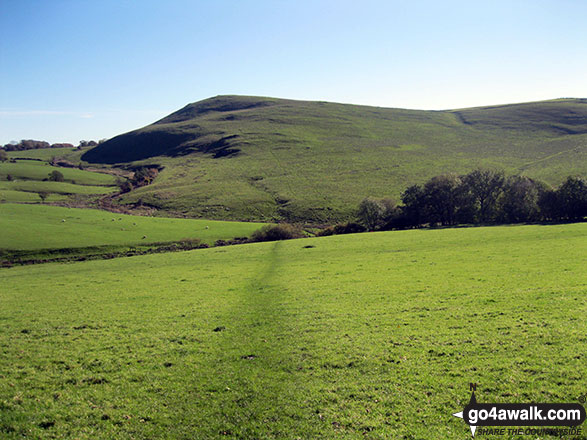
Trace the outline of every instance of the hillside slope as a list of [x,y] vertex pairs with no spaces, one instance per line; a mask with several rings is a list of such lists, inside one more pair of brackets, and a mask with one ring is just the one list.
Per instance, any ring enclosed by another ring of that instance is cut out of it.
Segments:
[[444,111],[422,111],[257,97],[219,96],[189,105],[151,125],[116,137],[85,153],[82,160],[95,163],[145,165],[156,164],[164,168],[153,184],[131,192],[120,199],[121,203],[143,203],[192,216],[224,219],[332,221],[350,218],[358,202],[367,195],[397,197],[406,186],[445,172],[463,173],[479,166],[504,168],[508,173],[522,173],[558,185],[568,174],[587,174],[587,99],[569,99]]

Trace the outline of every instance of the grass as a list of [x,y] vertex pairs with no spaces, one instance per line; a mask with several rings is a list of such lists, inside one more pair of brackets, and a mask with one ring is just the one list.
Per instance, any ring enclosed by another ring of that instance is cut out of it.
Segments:
[[159,208],[198,217],[223,219],[308,221],[329,223],[351,219],[360,201],[367,196],[398,198],[407,186],[446,172],[466,173],[478,167],[502,168],[509,174],[525,174],[558,186],[570,174],[587,175],[587,99],[573,99],[445,111],[423,111],[239,96],[221,96],[192,104],[150,126],[114,138],[82,155],[82,160],[110,163],[130,162],[136,165],[159,165],[164,167],[153,185],[137,189],[122,197],[121,203],[133,203],[139,200]]
[[93,172],[72,168],[54,167],[44,162],[23,160],[15,163],[6,162],[0,164],[0,179],[5,180],[7,175],[11,175],[15,179],[37,180],[40,181],[47,178],[52,171],[57,170],[63,174],[65,181],[70,183],[73,181],[78,185],[89,185],[112,186],[116,185],[116,180],[114,176],[107,174]]
[[[54,167],[44,162],[28,160],[18,160],[14,163],[10,162],[0,163],[0,202],[35,203],[40,203],[41,199],[38,193],[43,192],[48,193],[47,202],[59,201],[68,199],[67,194],[77,198],[81,196],[89,200],[92,196],[109,194],[118,191],[115,177],[111,175],[72,168]],[[44,181],[53,170],[58,170],[64,177],[64,182]],[[27,150],[23,152],[9,152],[12,153],[28,153],[43,152],[44,150]],[[7,180],[9,175],[13,178],[11,182]],[[50,149],[54,152],[61,149]],[[15,155],[20,158],[23,155]]]
[[205,243],[211,244],[217,240],[249,235],[264,224],[255,223],[178,219],[123,215],[92,209],[83,209],[36,205],[5,204],[0,204],[0,230],[4,233],[0,234],[0,249],[23,250],[59,249],[106,245],[129,245],[172,241],[190,238],[199,238]]
[[[0,182],[0,203],[38,203],[42,201],[38,193],[27,192],[16,190],[6,189],[2,189],[4,182]],[[52,202],[64,200],[68,197],[58,194],[49,194],[46,199],[47,202]]]
[[53,158],[63,158],[73,162],[80,162],[80,157],[86,151],[69,148],[45,148],[43,149],[37,149],[18,151],[12,151],[8,152],[8,158],[17,158],[36,159],[44,161],[49,161]]
[[114,192],[118,190],[118,187],[113,187],[71,184],[67,182],[16,180],[18,181],[0,181],[0,190],[6,190],[35,193],[35,197],[39,200],[38,192],[44,192],[56,194],[82,194],[86,195],[99,194],[106,194]]
[[469,402],[468,382],[478,382],[477,399],[483,402],[572,402],[585,393],[584,367],[587,348],[585,257],[587,225],[529,226],[387,232],[253,244],[169,254],[60,265],[54,264],[1,269],[0,316],[0,431],[3,438],[145,439],[149,438],[370,439],[466,438],[470,432],[462,420],[450,416]]

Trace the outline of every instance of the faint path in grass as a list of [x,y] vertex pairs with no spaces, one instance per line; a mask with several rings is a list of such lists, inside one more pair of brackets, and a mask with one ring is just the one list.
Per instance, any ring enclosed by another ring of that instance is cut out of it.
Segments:
[[577,152],[582,150],[586,148],[587,146],[584,145],[561,151],[556,153],[524,164],[518,167],[518,170],[523,172],[535,165],[555,158],[571,152]]
[[238,300],[223,313],[222,331],[218,332],[218,343],[215,347],[215,365],[204,373],[210,375],[203,382],[201,376],[196,379],[196,386],[206,383],[206,390],[200,390],[202,395],[212,395],[209,420],[211,424],[205,429],[209,435],[227,435],[236,438],[292,438],[297,431],[300,435],[306,435],[314,429],[306,424],[301,429],[299,421],[307,416],[301,413],[305,405],[301,402],[297,405],[294,401],[304,394],[299,392],[305,386],[300,375],[296,375],[295,351],[296,331],[295,312],[288,308],[288,288],[281,280],[280,275],[287,271],[286,255],[282,249],[283,242],[276,242],[268,246],[257,272],[244,283],[238,294]]

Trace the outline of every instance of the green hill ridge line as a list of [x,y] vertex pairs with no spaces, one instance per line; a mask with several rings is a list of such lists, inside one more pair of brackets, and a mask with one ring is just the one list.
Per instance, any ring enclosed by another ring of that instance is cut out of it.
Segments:
[[84,154],[82,158],[86,162],[132,166],[159,166],[162,170],[153,184],[130,192],[119,199],[121,204],[144,203],[166,211],[207,218],[272,221],[276,220],[325,222],[342,221],[352,218],[359,201],[366,196],[397,198],[408,185],[423,182],[432,176],[448,172],[465,173],[477,167],[500,168],[511,174],[524,174],[558,186],[567,175],[587,175],[587,99],[561,99],[528,103],[439,111],[412,110],[246,96],[219,96],[191,104],[148,126],[113,138]]

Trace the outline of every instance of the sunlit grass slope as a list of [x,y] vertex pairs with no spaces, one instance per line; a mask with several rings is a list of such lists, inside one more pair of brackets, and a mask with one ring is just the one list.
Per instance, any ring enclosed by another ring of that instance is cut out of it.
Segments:
[[0,249],[27,250],[57,248],[57,249],[109,245],[127,245],[174,241],[189,238],[199,238],[204,242],[210,244],[219,239],[248,236],[263,224],[255,223],[159,218],[123,215],[97,210],[35,205],[22,205],[6,203],[0,205]]
[[[8,202],[19,203],[39,203],[42,201],[38,193],[22,191],[18,190],[6,189],[2,189],[3,183],[4,182],[0,182],[0,203]],[[58,194],[49,194],[46,199],[47,202],[51,202],[63,200],[67,198],[67,196]]]
[[477,167],[502,168],[508,173],[540,178],[553,185],[559,184],[570,174],[587,174],[587,99],[566,99],[520,104],[445,111],[424,111],[254,97],[220,96],[192,104],[147,127],[116,137],[85,153],[81,158],[90,162],[115,163],[154,164],[165,167],[153,184],[131,192],[121,199],[124,204],[140,200],[160,208],[209,218],[230,219],[279,219],[327,222],[350,219],[361,199],[367,196],[398,196],[407,186],[446,172],[465,173]]
[[[87,196],[102,195],[118,191],[116,184],[116,178],[112,175],[71,168],[58,167],[52,166],[45,162],[28,160],[18,160],[14,162],[8,162],[0,163],[0,202],[41,203],[40,193],[47,193],[46,201],[51,202],[66,199],[65,195],[83,195]],[[48,181],[49,174],[54,171],[60,172],[64,178],[63,182]],[[43,150],[28,150],[20,153],[39,152]]]
[[477,397],[481,402],[572,402],[585,392],[584,368],[587,349],[586,224],[552,226],[525,226],[374,233],[206,249],[189,252],[60,265],[50,264],[1,270],[0,311],[0,432],[4,438],[144,439],[149,438],[320,439],[461,439],[470,436],[467,425],[450,414],[462,410],[469,399],[469,382],[478,382]]
[[106,194],[116,192],[119,188],[112,186],[105,186],[83,185],[74,184],[66,182],[40,181],[34,181],[21,180],[17,181],[0,181],[0,190],[7,190],[34,193],[37,200],[40,200],[38,194],[40,192],[44,192],[56,194],[83,194],[87,195],[96,194]]
[[0,163],[0,180],[6,179],[6,175],[11,175],[13,179],[38,180],[40,181],[48,177],[51,172],[56,170],[63,174],[65,181],[70,183],[73,181],[79,185],[98,185],[111,186],[116,185],[116,180],[114,176],[108,174],[92,172],[73,168],[54,167],[44,162],[36,161],[22,160],[15,163],[8,162]]

